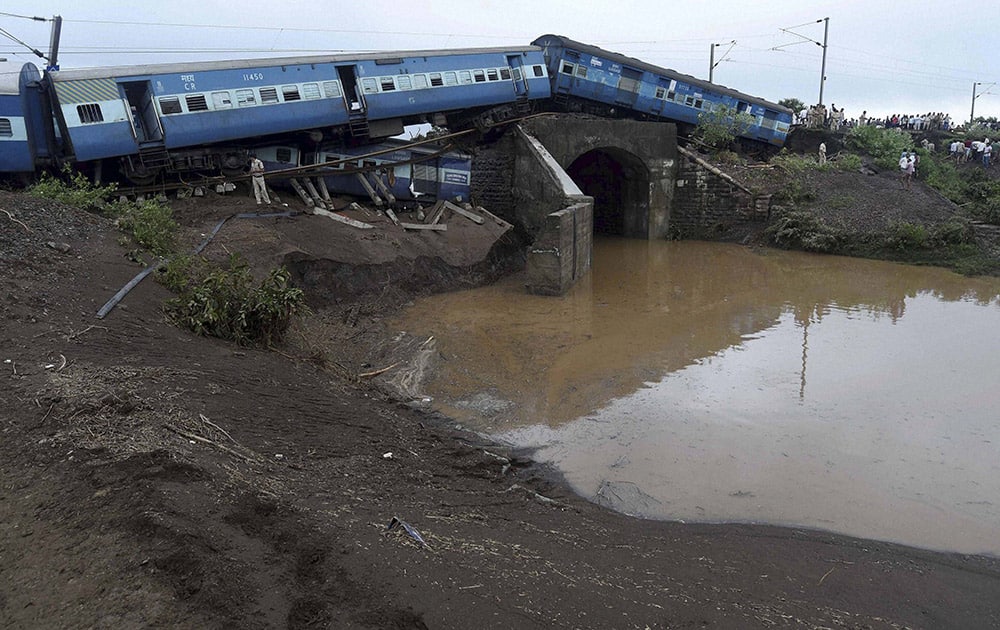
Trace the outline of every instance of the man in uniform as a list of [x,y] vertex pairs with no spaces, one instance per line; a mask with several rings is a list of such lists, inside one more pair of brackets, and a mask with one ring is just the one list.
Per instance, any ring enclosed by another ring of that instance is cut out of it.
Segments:
[[271,202],[265,184],[264,175],[265,170],[263,162],[254,154],[250,154],[250,171],[252,178],[253,189],[257,205],[261,205],[262,200],[270,206]]

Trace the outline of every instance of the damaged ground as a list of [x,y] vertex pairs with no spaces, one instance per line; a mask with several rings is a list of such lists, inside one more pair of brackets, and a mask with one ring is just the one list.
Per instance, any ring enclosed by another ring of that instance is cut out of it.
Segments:
[[[419,381],[419,366],[408,364],[407,340],[391,339],[380,321],[418,294],[485,283],[517,266],[524,243],[495,221],[478,225],[458,215],[447,217],[448,232],[407,231],[374,214],[355,216],[376,226],[364,231],[315,215],[229,220],[204,252],[217,260],[239,252],[258,270],[284,263],[307,294],[313,313],[296,322],[286,345],[271,351],[243,348],[176,329],[164,320],[165,288],[147,278],[102,320],[94,314],[137,273],[110,221],[22,194],[0,192],[0,370],[0,625],[6,628],[765,628],[994,628],[1000,626],[1000,559],[925,551],[800,529],[642,521],[610,512],[572,495],[553,472],[424,411],[400,394]],[[186,242],[193,248],[227,216],[258,210],[243,190],[233,194],[172,202]]]

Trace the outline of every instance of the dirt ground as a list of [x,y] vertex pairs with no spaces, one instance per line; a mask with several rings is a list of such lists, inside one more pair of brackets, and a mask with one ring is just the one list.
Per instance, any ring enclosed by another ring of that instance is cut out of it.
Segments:
[[[142,268],[127,259],[115,228],[105,219],[19,194],[0,192],[0,576],[0,626],[7,628],[431,628],[1000,628],[1000,559],[938,553],[794,528],[643,521],[610,512],[573,495],[553,472],[423,410],[397,387],[418,369],[407,362],[406,341],[387,339],[380,320],[417,294],[488,282],[517,264],[522,242],[494,221],[477,225],[457,215],[446,218],[448,232],[406,232],[379,215],[354,213],[376,227],[364,231],[315,215],[229,219],[204,252],[215,259],[239,252],[258,270],[285,263],[306,292],[314,314],[297,321],[286,345],[270,351],[244,348],[186,332],[167,324],[161,307],[170,294],[150,278],[140,283],[102,320],[94,314]],[[172,202],[186,242],[193,248],[229,216],[258,210],[243,190],[233,194]]]

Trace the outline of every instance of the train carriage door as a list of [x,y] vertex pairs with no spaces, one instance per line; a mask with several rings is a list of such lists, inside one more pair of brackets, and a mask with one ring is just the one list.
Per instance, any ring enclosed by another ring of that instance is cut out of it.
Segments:
[[364,96],[357,79],[356,71],[354,66],[337,66],[337,70],[340,81],[343,88],[343,96],[348,112],[352,115],[363,114],[367,111]]
[[522,60],[520,55],[507,55],[508,63],[511,69],[514,90],[517,97],[523,97],[528,95],[527,82],[524,75]]
[[616,96],[616,103],[634,107],[637,99],[642,76],[641,71],[625,66],[622,69],[622,74],[618,84],[618,88]]
[[163,130],[153,100],[153,92],[149,81],[122,82],[121,87],[129,107],[129,116],[138,144],[142,144],[162,142],[164,138]]

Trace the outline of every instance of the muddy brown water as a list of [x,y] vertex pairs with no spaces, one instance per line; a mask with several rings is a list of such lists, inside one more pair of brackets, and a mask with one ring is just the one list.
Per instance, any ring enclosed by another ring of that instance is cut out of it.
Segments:
[[468,426],[519,446],[537,447],[536,458],[555,464],[578,492],[614,509],[641,517],[695,521],[758,522],[809,527],[941,550],[1000,555],[1000,279],[969,279],[938,269],[700,242],[654,242],[608,239],[595,242],[593,271],[563,298],[527,296],[520,276],[496,285],[419,300],[393,323],[401,330],[431,339],[423,347],[428,370],[419,388],[430,404]]

